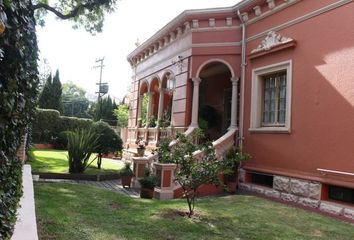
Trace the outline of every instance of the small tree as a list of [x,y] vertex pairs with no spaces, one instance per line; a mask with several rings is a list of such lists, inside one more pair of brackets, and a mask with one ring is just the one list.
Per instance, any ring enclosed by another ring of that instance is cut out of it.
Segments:
[[111,152],[121,151],[122,149],[122,141],[120,137],[117,134],[107,123],[100,121],[93,124],[93,131],[97,137],[97,146],[94,150],[98,153],[97,166],[99,170],[101,167],[103,154],[107,154]]
[[82,173],[88,166],[91,155],[95,150],[97,146],[98,138],[91,130],[89,131],[82,129],[81,130],[77,130],[73,132],[69,132],[67,135],[68,141],[68,153],[69,173]]
[[117,126],[121,128],[126,128],[128,126],[129,110],[129,106],[126,104],[121,104],[115,109],[114,110],[114,114],[117,118]]
[[38,102],[40,108],[47,109],[54,109],[60,111],[58,112],[62,112],[63,108],[62,107],[62,87],[59,76],[59,71],[57,70],[53,79],[51,75],[50,75],[45,83]]
[[[178,166],[176,174],[175,181],[180,184],[183,190],[184,198],[185,196],[187,202],[189,211],[187,216],[191,217],[194,213],[195,201],[198,194],[198,188],[204,184],[212,184],[216,186],[223,185],[219,178],[219,176],[224,168],[225,164],[222,160],[218,160],[215,154],[215,150],[210,141],[200,145],[194,144],[190,138],[182,134],[178,134],[177,137],[178,142],[172,151],[170,151],[170,160],[173,160]],[[198,160],[194,158],[193,153],[198,149],[204,152],[203,153],[202,157]],[[195,131],[195,132],[193,137],[203,138],[204,136],[201,131]]]

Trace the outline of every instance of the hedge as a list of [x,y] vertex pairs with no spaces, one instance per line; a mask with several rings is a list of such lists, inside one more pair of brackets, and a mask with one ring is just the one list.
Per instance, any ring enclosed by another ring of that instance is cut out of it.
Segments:
[[60,114],[57,110],[47,109],[37,109],[36,111],[35,118],[32,129],[32,141],[35,143],[55,143],[57,138],[60,137],[61,133],[67,131],[72,131],[76,129],[87,128],[92,127],[93,121],[89,119],[85,119],[79,118],[74,117],[60,116]]
[[27,7],[31,5],[31,0],[23,0],[19,1],[0,1],[0,21],[5,23],[6,28],[4,33],[0,35],[0,139],[0,239],[10,239],[13,232],[13,228],[16,221],[16,213],[22,190],[21,178],[22,172],[20,161],[16,157],[16,152],[20,144],[21,136],[24,134],[26,126],[31,122],[36,102],[38,79],[37,63],[38,55],[37,39],[35,33],[35,22],[32,10]]
[[33,123],[32,134],[32,138],[34,143],[53,143],[55,148],[66,148],[67,141],[66,138],[66,133],[69,131],[73,131],[77,129],[87,129],[91,128],[99,137],[99,147],[97,151],[103,154],[106,154],[110,152],[120,151],[122,148],[122,140],[108,124],[104,122],[94,122],[90,119],[77,118],[75,117],[60,116],[60,114],[57,110],[45,109],[37,109],[35,119]]

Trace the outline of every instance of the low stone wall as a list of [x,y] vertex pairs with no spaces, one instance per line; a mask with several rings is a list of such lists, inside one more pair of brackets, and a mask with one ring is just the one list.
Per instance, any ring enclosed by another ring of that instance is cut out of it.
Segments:
[[18,210],[18,215],[13,236],[12,236],[11,240],[38,240],[36,220],[35,209],[34,194],[32,177],[31,170],[31,165],[23,165],[23,195],[20,201],[20,207]]
[[242,190],[248,191],[264,195],[268,197],[282,200],[282,201],[294,203],[307,207],[314,208],[327,213],[335,215],[344,217],[354,221],[354,207],[349,206],[331,202],[321,200],[321,182],[310,181],[288,177],[274,175],[273,184],[273,188],[270,188],[250,183],[245,182],[246,178],[245,179],[246,173],[242,168],[239,173],[239,188]]

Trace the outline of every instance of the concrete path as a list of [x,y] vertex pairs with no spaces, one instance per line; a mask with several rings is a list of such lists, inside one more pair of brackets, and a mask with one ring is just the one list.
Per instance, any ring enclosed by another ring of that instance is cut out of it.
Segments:
[[96,187],[105,189],[119,193],[124,194],[133,198],[140,198],[140,194],[138,190],[137,189],[129,188],[123,188],[121,184],[121,179],[117,180],[99,181],[95,181],[75,180],[53,179],[39,179],[33,178],[37,180],[34,181],[45,182],[52,182],[59,183],[57,182],[63,183],[80,184],[84,184],[94,186]]
[[34,196],[33,183],[32,181],[31,166],[27,164],[23,166],[23,195],[20,201],[20,207],[18,210],[18,216],[13,235],[11,239],[14,240],[38,240],[36,220],[35,209]]

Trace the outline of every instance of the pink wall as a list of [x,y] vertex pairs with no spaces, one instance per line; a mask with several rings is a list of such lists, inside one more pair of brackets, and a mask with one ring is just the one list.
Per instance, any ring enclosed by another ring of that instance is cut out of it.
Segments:
[[[245,150],[251,154],[253,158],[247,165],[252,166],[268,171],[280,171],[285,173],[306,174],[301,177],[317,177],[325,181],[342,178],[354,187],[354,178],[335,176],[322,177],[316,169],[321,168],[354,173],[354,83],[353,79],[354,59],[354,34],[353,27],[354,17],[353,12],[354,4],[350,3],[344,6],[287,28],[278,32],[284,36],[294,38],[297,42],[297,46],[293,49],[283,50],[252,60],[248,60],[245,88],[245,113],[244,118]],[[251,83],[252,69],[290,59],[293,61],[292,89],[291,134],[259,133],[252,133],[248,131],[250,121]],[[322,1],[303,1],[280,13],[251,25],[248,32],[248,37],[272,26],[280,25],[283,21],[298,16],[334,1],[324,0]],[[249,42],[247,47],[248,51],[257,47],[262,38]]]

